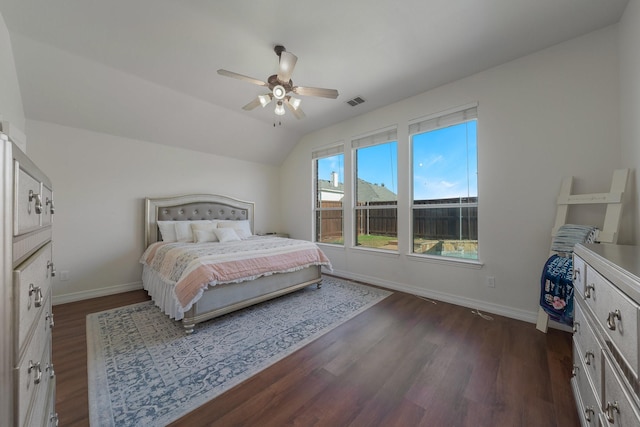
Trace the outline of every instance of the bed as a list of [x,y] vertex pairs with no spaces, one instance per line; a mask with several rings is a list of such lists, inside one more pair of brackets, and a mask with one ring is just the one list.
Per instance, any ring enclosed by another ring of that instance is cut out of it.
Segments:
[[194,194],[172,197],[145,199],[145,251],[140,260],[143,265],[142,285],[157,306],[173,319],[181,322],[187,334],[193,333],[196,324],[312,285],[321,286],[323,267],[331,270],[331,263],[315,243],[280,237],[254,235],[254,204],[221,195]]

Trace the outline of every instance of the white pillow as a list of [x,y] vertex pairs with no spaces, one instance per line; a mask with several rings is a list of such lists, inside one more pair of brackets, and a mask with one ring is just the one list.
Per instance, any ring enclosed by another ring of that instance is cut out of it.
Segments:
[[241,239],[233,228],[215,228],[214,231],[219,241],[222,242],[240,241]]
[[162,241],[169,243],[177,241],[175,226],[175,221],[156,221],[161,234]]
[[251,228],[249,220],[242,220],[232,221],[226,220],[218,222],[218,228],[230,228],[234,229],[239,237],[244,240],[252,236]]
[[191,226],[197,223],[212,223],[207,220],[199,220],[197,221],[175,221],[175,225],[176,239],[179,242],[193,242],[194,238]]
[[214,231],[217,226],[215,222],[209,222],[207,223],[195,223],[191,224],[193,234],[195,243],[211,242],[215,242],[219,241]]

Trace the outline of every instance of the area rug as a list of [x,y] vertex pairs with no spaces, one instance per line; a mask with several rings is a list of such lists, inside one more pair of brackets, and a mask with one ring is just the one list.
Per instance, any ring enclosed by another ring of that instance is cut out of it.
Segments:
[[195,332],[191,336],[186,335],[180,323],[171,320],[150,301],[87,315],[88,374],[90,424],[95,427],[112,426],[163,426],[177,419],[333,329],[388,296],[391,292],[331,277],[324,277],[322,289],[311,286],[291,294],[229,314],[196,326]]

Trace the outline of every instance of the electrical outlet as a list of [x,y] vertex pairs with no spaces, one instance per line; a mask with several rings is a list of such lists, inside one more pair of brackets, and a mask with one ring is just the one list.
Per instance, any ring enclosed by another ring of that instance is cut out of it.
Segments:
[[487,286],[491,288],[495,288],[495,277],[493,276],[487,276]]
[[69,271],[65,270],[61,271],[60,272],[60,281],[68,281],[69,279]]

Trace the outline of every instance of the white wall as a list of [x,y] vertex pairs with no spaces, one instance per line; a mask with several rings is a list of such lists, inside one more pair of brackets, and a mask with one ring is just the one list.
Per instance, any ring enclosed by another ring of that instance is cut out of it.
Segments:
[[[10,36],[2,15],[0,15],[0,109],[0,119],[3,121],[9,121],[12,126],[16,126],[22,134],[25,128],[25,119],[21,94],[15,67],[13,52],[11,44]],[[26,151],[26,145],[19,143],[20,148]]]
[[[555,213],[555,202],[562,176],[576,175],[574,192],[599,192],[608,190],[613,170],[620,167],[618,36],[618,26],[612,26],[489,70],[306,136],[285,161],[281,173],[283,216],[292,237],[310,239],[312,235],[311,152],[313,148],[341,141],[349,142],[353,136],[397,123],[399,138],[399,224],[400,254],[390,255],[352,248],[323,247],[333,263],[337,274],[518,318],[534,322],[538,305],[540,273],[549,251],[551,229]],[[409,201],[411,177],[409,153],[407,131],[408,120],[472,102],[478,102],[479,198],[479,250],[483,268],[409,258]],[[350,174],[351,152],[345,151],[345,176]],[[596,213],[591,211],[575,219],[591,221]],[[486,285],[486,276],[495,276],[495,289]],[[344,222],[350,223],[352,216],[347,205]]]
[[620,70],[621,114],[621,130],[622,162],[623,166],[634,169],[632,176],[624,213],[624,224],[629,231],[623,238],[625,243],[640,245],[640,177],[638,173],[640,169],[640,51],[638,47],[640,40],[640,0],[630,0],[620,23]]
[[274,167],[103,134],[29,120],[27,124],[30,157],[53,181],[56,212],[54,219],[54,256],[57,272],[69,271],[69,281],[61,281],[61,273],[54,280],[54,304],[140,288],[141,267],[138,261],[143,251],[144,230],[143,226],[144,198],[178,195],[192,193],[215,193],[255,202],[255,231],[280,231],[279,210],[278,169]]

